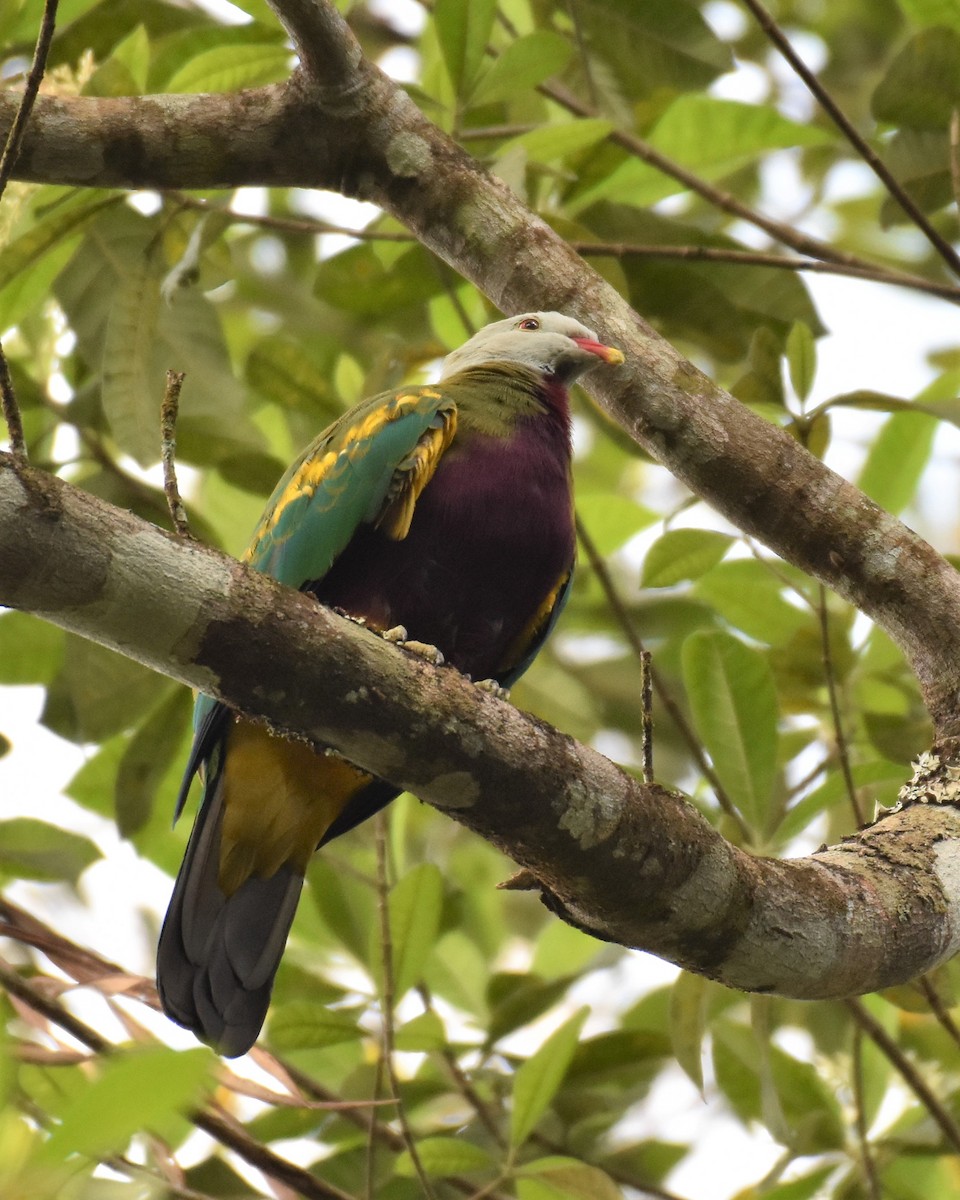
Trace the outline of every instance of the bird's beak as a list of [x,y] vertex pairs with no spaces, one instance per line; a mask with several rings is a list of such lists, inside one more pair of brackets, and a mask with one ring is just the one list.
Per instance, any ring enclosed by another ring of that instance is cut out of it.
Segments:
[[620,350],[586,338],[574,338],[573,340],[585,351],[595,355],[608,365],[616,365],[624,362],[624,355]]

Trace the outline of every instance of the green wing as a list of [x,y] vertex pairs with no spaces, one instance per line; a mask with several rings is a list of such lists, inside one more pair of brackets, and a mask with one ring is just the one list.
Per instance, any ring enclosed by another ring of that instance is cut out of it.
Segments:
[[354,408],[318,436],[278,483],[244,558],[255,568],[296,589],[323,577],[363,522],[380,524],[390,537],[405,537],[416,500],[431,476],[456,430],[456,406],[452,398],[437,388],[425,387],[376,395]]
[[[244,557],[253,567],[296,589],[322,578],[349,543],[360,523],[378,523],[390,537],[406,537],[417,498],[425,487],[456,430],[457,405],[450,394],[436,388],[424,387],[379,394],[351,409],[318,436],[278,482]],[[217,754],[229,714],[224,705],[201,693],[194,708],[194,741],[175,810],[178,817],[185,803],[192,778],[205,762],[210,774],[216,774],[216,764],[207,761]]]

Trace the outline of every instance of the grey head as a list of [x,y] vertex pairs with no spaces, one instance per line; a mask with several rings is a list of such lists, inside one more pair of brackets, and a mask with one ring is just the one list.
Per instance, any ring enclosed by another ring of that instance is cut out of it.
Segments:
[[441,382],[467,369],[494,364],[514,364],[531,369],[542,375],[555,378],[567,385],[583,372],[602,362],[616,365],[624,360],[621,352],[600,342],[595,332],[569,316],[555,312],[529,312],[488,324],[445,359],[440,378]]

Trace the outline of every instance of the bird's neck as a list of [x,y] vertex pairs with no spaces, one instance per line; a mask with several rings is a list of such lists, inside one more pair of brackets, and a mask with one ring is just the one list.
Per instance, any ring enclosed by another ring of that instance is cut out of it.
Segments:
[[500,437],[509,437],[521,426],[530,422],[553,425],[567,442],[570,436],[570,412],[569,397],[565,386],[558,380],[516,364],[489,364],[467,369],[443,381],[445,387],[456,394],[459,424],[480,433]]

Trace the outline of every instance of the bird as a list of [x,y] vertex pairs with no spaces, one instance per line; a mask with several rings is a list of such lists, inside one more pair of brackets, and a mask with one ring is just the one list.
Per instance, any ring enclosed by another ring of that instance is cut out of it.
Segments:
[[[438,383],[390,390],[362,401],[318,435],[279,481],[243,557],[252,567],[389,637],[438,649],[445,662],[471,678],[507,688],[527,669],[555,624],[570,587],[576,542],[572,497],[570,383],[592,367],[622,363],[622,352],[599,341],[595,332],[560,312],[529,312],[488,324],[444,359]],[[199,695],[194,711],[194,737],[175,811],[179,817],[196,775],[202,784],[201,802],[158,941],[157,986],[164,1013],[228,1058],[244,1054],[259,1037],[309,861],[317,849],[371,817],[400,791],[321,747],[281,738],[208,696]]]

